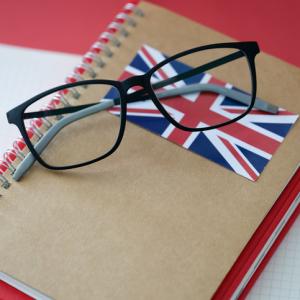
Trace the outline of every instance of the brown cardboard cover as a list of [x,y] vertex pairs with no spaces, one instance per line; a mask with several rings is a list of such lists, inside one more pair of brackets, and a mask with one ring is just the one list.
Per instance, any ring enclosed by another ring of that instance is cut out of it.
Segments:
[[[265,169],[258,181],[254,183],[128,122],[123,142],[117,152],[110,157],[89,167],[63,172],[51,172],[36,164],[24,178],[4,192],[0,202],[0,269],[57,299],[206,299],[210,298],[259,224],[270,208],[285,185],[299,161],[300,145],[299,139],[300,123],[296,124]],[[146,43],[168,54],[204,44],[231,41],[226,36],[151,4],[141,3],[146,16],[138,19],[138,25],[123,42],[121,48],[114,48],[115,54],[112,59],[107,59],[107,65],[99,74],[100,78],[117,78],[142,44]],[[257,56],[258,96],[291,111],[300,113],[299,89],[300,73],[297,68],[269,55],[261,53]],[[99,138],[99,132],[94,132],[95,138]],[[84,147],[75,150],[85,152]]]

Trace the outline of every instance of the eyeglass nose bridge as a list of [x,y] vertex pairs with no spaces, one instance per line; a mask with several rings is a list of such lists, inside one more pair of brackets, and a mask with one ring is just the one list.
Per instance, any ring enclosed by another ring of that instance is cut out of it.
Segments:
[[142,87],[144,90],[146,87],[146,79],[145,75],[138,75],[125,79],[122,83],[122,87],[125,93],[128,93],[128,90],[133,87],[136,86]]

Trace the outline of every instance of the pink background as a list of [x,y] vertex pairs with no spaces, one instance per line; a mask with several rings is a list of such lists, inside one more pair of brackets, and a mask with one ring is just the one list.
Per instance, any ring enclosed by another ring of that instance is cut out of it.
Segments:
[[[85,53],[89,47],[127,1],[128,0],[112,0],[108,1],[94,0],[44,0],[6,1],[2,0],[0,6],[0,43],[16,45],[41,49],[60,51],[79,54]],[[207,1],[199,0],[151,0],[151,2],[158,4],[226,34],[238,40],[257,40],[262,50],[285,60],[300,67],[300,41],[299,37],[300,25],[300,0],[278,0],[274,1],[266,0],[226,0],[211,0]],[[9,291],[2,286],[0,288],[0,293],[5,294],[9,298]]]
[[[0,43],[5,43],[43,49],[54,50],[82,54],[104,29],[114,16],[127,1],[123,0],[106,1],[94,0],[75,1],[71,0],[28,0],[24,1],[1,1],[0,10]],[[151,0],[151,2],[161,5],[224,33],[238,40],[257,40],[262,50],[281,58],[300,67],[300,41],[299,37],[300,23],[300,0],[280,0],[272,1],[250,0],[246,1],[236,0],[212,0],[206,1],[200,0],[196,1],[188,0],[183,1],[167,0]]]

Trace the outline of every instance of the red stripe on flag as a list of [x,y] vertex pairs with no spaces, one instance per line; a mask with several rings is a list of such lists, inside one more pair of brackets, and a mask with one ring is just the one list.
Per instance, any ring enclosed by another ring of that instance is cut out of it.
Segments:
[[149,61],[151,63],[151,67],[153,67],[159,63],[155,61],[152,56],[148,53],[147,49],[143,46],[141,49],[141,51],[144,55]]
[[220,139],[233,155],[253,180],[256,181],[258,177],[255,172],[251,169],[247,163],[243,158],[232,145],[230,142],[225,139],[221,137],[219,137]]
[[128,78],[134,76],[132,74],[127,71],[124,71],[119,78],[119,81],[122,81],[127,79]]
[[[169,99],[164,103],[169,106],[179,111],[184,112],[184,115],[182,119],[179,123],[187,127],[196,128],[202,119],[199,113],[197,113],[197,104],[198,98],[195,102],[191,102],[180,97]],[[178,144],[182,145],[188,138],[192,133],[192,132],[182,130],[178,128],[174,127],[173,131],[171,133],[168,138],[170,140]],[[203,101],[203,97],[205,97],[205,101],[211,103],[215,100],[216,96],[211,93],[207,93],[206,95],[202,95],[201,98]]]
[[151,117],[151,115],[159,115],[163,117],[161,113],[156,109],[142,109],[128,108],[127,112],[138,113],[142,113],[149,114],[149,117]]
[[247,107],[243,108],[228,108],[224,107],[224,108],[222,107],[224,111],[234,114],[236,114],[238,115],[233,117],[236,117],[242,114],[246,111]]
[[[153,57],[149,54],[145,47],[143,47],[142,46],[141,51],[151,64],[152,66],[153,67],[159,63],[160,62],[156,62]],[[162,68],[159,69],[155,71],[160,74],[160,75],[163,79],[167,79],[169,78],[168,74],[165,73]],[[175,86],[175,84],[171,84],[174,86]]]

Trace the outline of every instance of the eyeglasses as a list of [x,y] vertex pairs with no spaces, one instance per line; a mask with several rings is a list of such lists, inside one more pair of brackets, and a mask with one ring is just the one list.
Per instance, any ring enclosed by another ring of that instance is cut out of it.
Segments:
[[[167,123],[185,131],[194,132],[209,130],[235,122],[244,117],[254,107],[258,109],[270,112],[276,112],[276,107],[256,98],[256,76],[254,60],[259,48],[257,42],[240,42],[236,43],[225,43],[202,46],[179,53],[168,58],[162,57],[160,62],[144,74],[128,78],[122,81],[95,79],[80,81],[62,85],[43,92],[19,105],[7,113],[8,122],[17,126],[31,154],[26,157],[16,171],[14,178],[18,180],[32,164],[36,160],[46,168],[57,170],[61,170],[81,167],[101,160],[112,154],[120,145],[125,129],[127,108],[127,104],[141,101],[152,100],[147,102],[158,110],[165,118]],[[31,139],[25,127],[31,124],[35,123],[41,120],[46,131],[35,144]],[[200,99],[198,108],[192,110],[188,119],[183,112],[186,106],[195,101]],[[119,118],[108,112],[109,109],[118,110]],[[226,108],[222,109],[222,101],[227,102]],[[146,62],[152,57],[145,57]],[[214,104],[219,101],[221,105]],[[97,138],[94,137],[97,130]],[[60,101],[55,101],[59,97]]]

